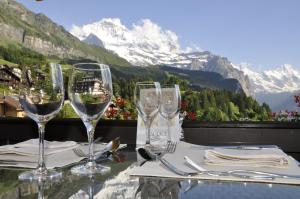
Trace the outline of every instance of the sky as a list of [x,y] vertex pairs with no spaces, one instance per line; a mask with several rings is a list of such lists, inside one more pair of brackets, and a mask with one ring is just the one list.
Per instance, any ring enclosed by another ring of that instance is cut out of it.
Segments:
[[184,48],[191,46],[192,47],[210,51],[215,54],[226,57],[235,64],[244,63],[249,63],[252,69],[261,70],[271,69],[279,66],[283,64],[290,64],[299,69],[300,69],[300,0],[179,0],[66,0],[46,0],[39,2],[32,0],[17,0],[31,10],[37,13],[43,13],[59,25],[63,25],[69,31],[73,25],[79,26],[98,21],[104,18],[119,18],[123,24],[129,27],[143,19],[149,19],[165,29],[175,32],[179,38],[180,45]]

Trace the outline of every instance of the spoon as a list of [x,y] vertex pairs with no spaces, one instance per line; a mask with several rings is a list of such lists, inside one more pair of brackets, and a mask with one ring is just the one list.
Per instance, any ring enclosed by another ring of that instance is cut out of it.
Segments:
[[114,153],[119,149],[120,143],[120,137],[118,137],[114,139],[108,143],[102,151],[97,153],[95,156],[95,160],[99,159],[103,154],[107,153],[107,155],[113,154]]
[[137,149],[138,152],[145,161],[144,161],[139,165],[141,166],[147,162],[148,161],[154,161],[158,159],[162,154],[163,153],[160,153],[156,154],[145,148],[141,148],[143,147]]

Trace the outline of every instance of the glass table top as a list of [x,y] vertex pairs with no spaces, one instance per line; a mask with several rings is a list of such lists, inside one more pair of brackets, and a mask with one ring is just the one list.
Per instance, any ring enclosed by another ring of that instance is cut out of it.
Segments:
[[143,178],[131,177],[126,174],[129,169],[138,165],[137,160],[136,153],[132,151],[123,151],[123,161],[114,159],[102,161],[101,163],[111,166],[111,172],[103,176],[99,175],[92,177],[83,177],[72,175],[69,167],[61,169],[63,172],[63,178],[58,182],[54,182],[50,183],[46,182],[37,183],[31,182],[19,182],[16,176],[24,170],[20,169],[4,168],[0,168],[0,199],[30,198],[77,199],[94,198],[105,199],[109,198],[116,199],[132,199],[136,198],[167,199],[203,198],[208,199],[239,199],[243,198],[256,199],[271,199],[280,198],[284,199],[295,198],[300,198],[300,186],[274,184],[256,183],[229,182],[202,180],[186,180],[162,178]]

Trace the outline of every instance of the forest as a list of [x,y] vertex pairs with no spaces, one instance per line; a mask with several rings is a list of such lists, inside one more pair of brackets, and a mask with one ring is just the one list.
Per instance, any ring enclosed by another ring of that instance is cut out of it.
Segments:
[[[111,66],[113,81],[114,100],[111,106],[106,113],[104,118],[109,119],[136,119],[137,113],[133,101],[135,83],[139,81],[158,81],[162,84],[177,84],[180,86],[182,101],[181,112],[186,115],[186,119],[204,121],[263,121],[270,120],[271,110],[269,106],[265,103],[261,105],[253,98],[241,92],[234,92],[223,89],[216,89],[197,87],[191,84],[189,80],[177,74],[162,70],[157,66],[143,68],[131,66]],[[50,62],[49,58],[33,51],[26,49],[14,46],[7,48],[0,46],[0,59],[8,61],[16,64],[21,68],[26,65],[37,66],[43,66]],[[55,60],[62,64],[64,76],[65,86],[67,86],[69,71],[75,60]],[[67,100],[65,105],[58,117],[68,118],[69,117],[77,117]],[[1,92],[6,89],[1,85]],[[77,63],[83,60],[76,60]]]

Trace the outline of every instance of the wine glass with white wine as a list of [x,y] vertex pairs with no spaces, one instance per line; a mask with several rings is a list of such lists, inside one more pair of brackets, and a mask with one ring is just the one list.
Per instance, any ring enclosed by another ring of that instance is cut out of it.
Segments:
[[81,63],[73,65],[68,84],[68,93],[71,104],[75,111],[81,118],[87,130],[88,139],[89,145],[89,151],[88,160],[86,164],[74,166],[71,170],[72,173],[80,175],[102,174],[106,173],[110,171],[110,167],[105,166],[98,164],[96,164],[94,155],[93,142],[95,129],[98,122],[101,117],[108,107],[111,101],[113,95],[111,74],[109,66],[103,64],[93,63]]
[[21,82],[19,89],[19,101],[26,114],[37,123],[39,132],[39,154],[38,165],[36,169],[32,171],[27,171],[20,174],[19,177],[20,180],[55,180],[59,179],[62,175],[62,173],[54,170],[47,170],[45,165],[44,156],[44,141],[45,127],[46,123],[57,115],[63,106],[64,98],[63,76],[62,73],[61,66],[57,64],[46,64],[46,66],[36,67],[37,66],[25,68],[23,68]]

